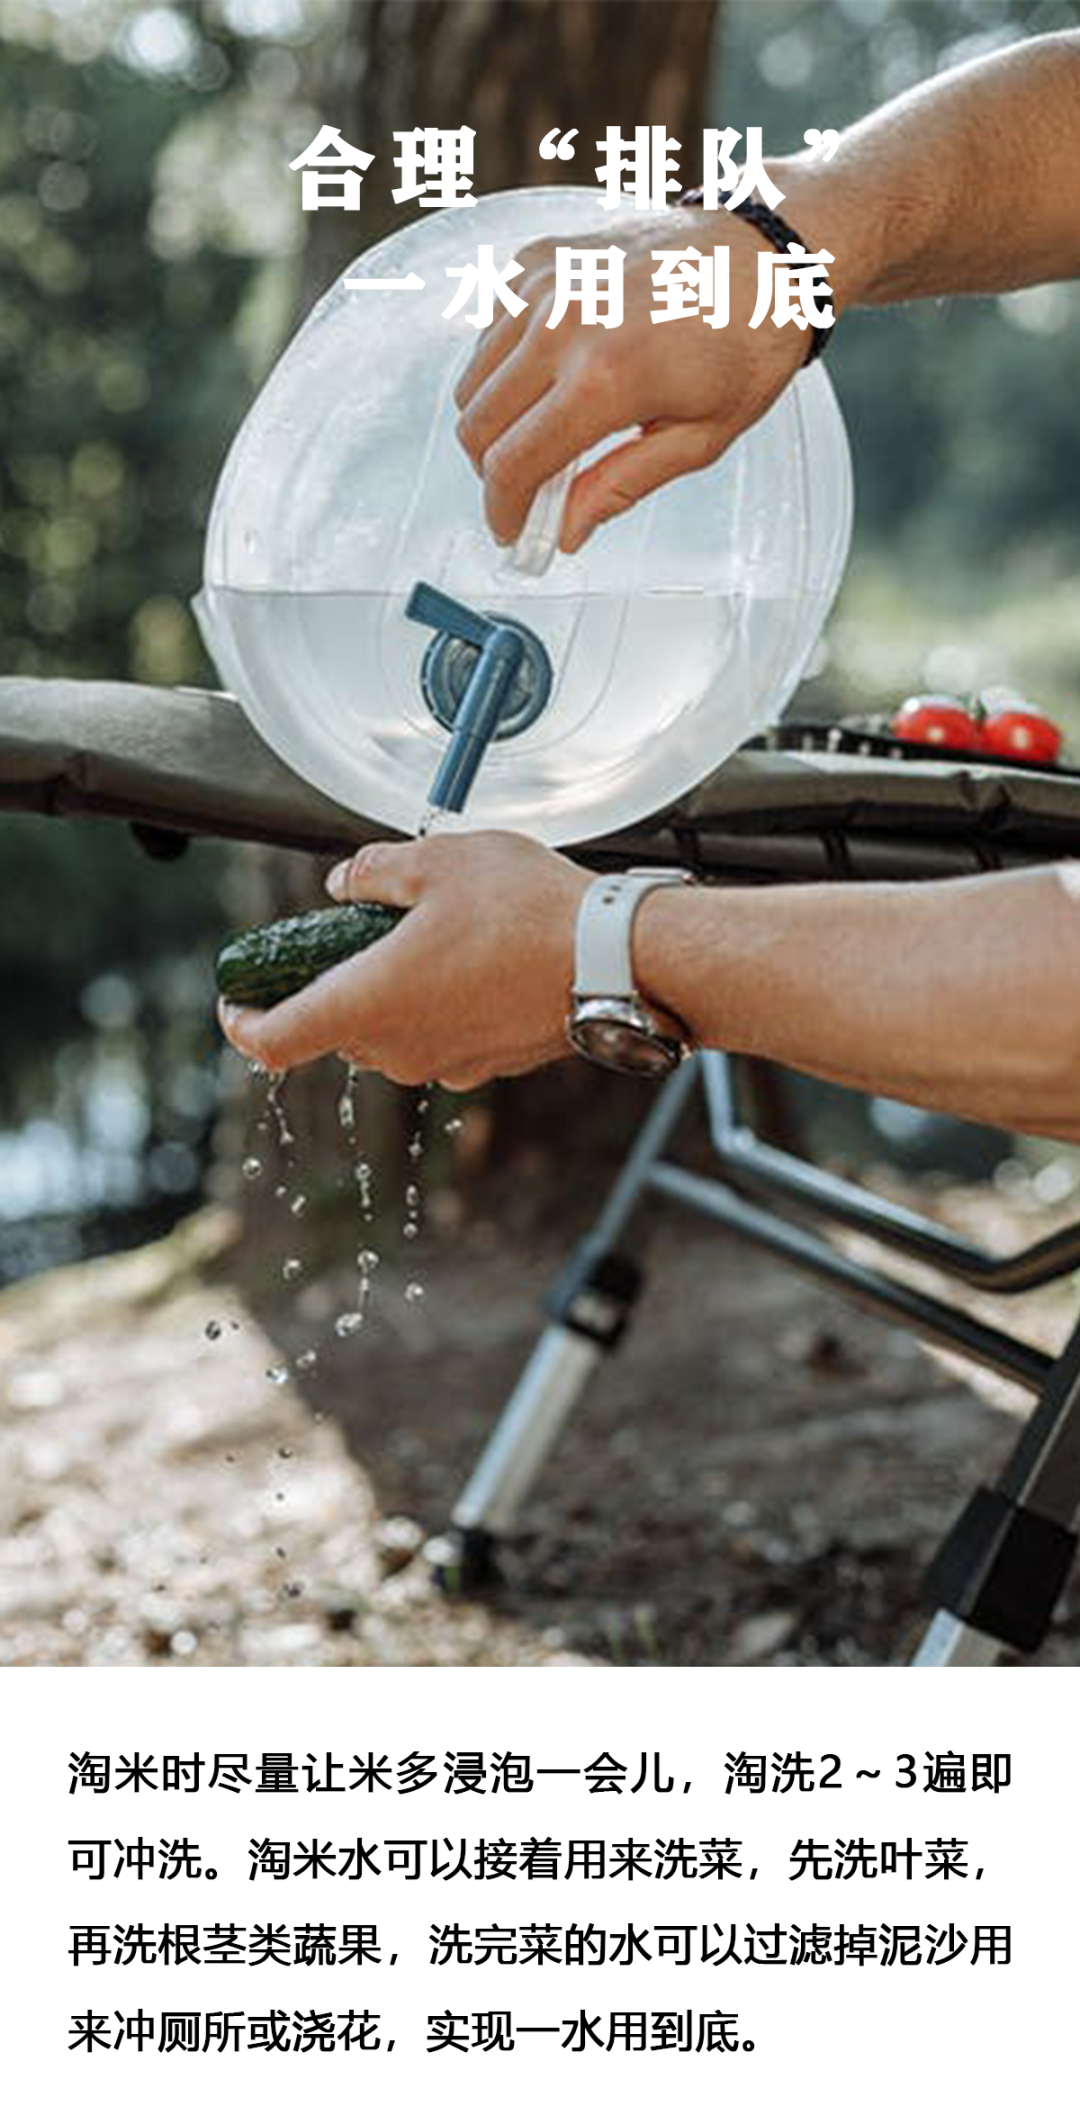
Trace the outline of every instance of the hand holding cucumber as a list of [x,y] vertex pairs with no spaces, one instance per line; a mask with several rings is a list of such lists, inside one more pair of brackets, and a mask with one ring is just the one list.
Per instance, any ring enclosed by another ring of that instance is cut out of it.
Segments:
[[241,1052],[272,1070],[283,1070],[334,1052],[403,1084],[439,1081],[450,1089],[465,1090],[496,1076],[519,1074],[568,1053],[564,1027],[572,973],[574,922],[590,874],[521,835],[486,832],[395,844],[371,844],[331,873],[326,886],[337,906],[246,934],[225,946],[218,962],[222,1030]]

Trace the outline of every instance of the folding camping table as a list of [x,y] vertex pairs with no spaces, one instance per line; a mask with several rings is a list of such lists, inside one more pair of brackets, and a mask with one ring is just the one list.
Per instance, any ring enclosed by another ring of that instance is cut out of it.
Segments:
[[[1080,1323],[1055,1357],[890,1273],[856,1262],[825,1234],[836,1229],[874,1239],[897,1259],[944,1272],[973,1291],[1009,1299],[1080,1268],[1080,1222],[1011,1256],[992,1256],[925,1219],[761,1140],[739,1113],[726,1057],[694,1056],[659,1092],[611,1194],[548,1300],[548,1322],[453,1512],[449,1531],[431,1545],[436,1572],[447,1587],[481,1584],[593,1369],[619,1345],[641,1278],[627,1238],[634,1212],[648,1199],[673,1200],[792,1263],[923,1338],[967,1355],[1029,1391],[1033,1405],[997,1482],[977,1489],[944,1539],[926,1579],[934,1616],[915,1664],[989,1664],[1006,1648],[1031,1655],[1041,1646],[1074,1559],[1080,1498]],[[672,860],[710,881],[944,878],[1080,855],[1080,776],[980,761],[918,756],[843,729],[780,728],[765,745],[746,749],[683,802],[642,825],[575,852],[596,869]],[[152,854],[177,853],[192,834],[265,842],[331,855],[372,837],[377,830],[291,774],[261,743],[235,702],[220,694],[74,682],[0,680],[0,809],[126,818]],[[675,1126],[691,1101],[704,1101],[713,1161],[703,1173],[670,1155]]]

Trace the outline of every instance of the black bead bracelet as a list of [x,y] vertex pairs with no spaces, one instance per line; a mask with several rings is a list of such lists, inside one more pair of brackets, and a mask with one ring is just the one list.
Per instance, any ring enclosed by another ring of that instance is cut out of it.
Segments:
[[[775,250],[783,254],[794,244],[805,252],[809,248],[785,219],[761,201],[749,197],[726,210],[741,218],[760,231]],[[835,322],[825,326],[809,323],[810,340],[802,366],[806,367],[823,353],[835,328]],[[704,187],[698,186],[684,193],[679,201],[681,205],[702,205]],[[726,195],[721,191],[720,197],[722,204]]]

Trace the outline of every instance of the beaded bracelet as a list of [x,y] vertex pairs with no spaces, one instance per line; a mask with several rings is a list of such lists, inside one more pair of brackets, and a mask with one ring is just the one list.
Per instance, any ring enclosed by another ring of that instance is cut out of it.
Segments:
[[[748,198],[726,210],[743,219],[760,231],[776,251],[786,253],[793,244],[804,251],[808,248],[786,220],[759,200]],[[807,366],[821,356],[835,328],[835,318],[833,323],[825,326],[809,323],[810,341],[802,366]],[[680,199],[679,205],[701,205],[703,201],[703,187],[699,186],[686,191]],[[722,203],[726,195],[721,190],[720,197]]]

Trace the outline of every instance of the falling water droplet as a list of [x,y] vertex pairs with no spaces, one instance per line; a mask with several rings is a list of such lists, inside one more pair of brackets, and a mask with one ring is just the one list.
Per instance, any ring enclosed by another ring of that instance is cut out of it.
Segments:
[[305,1212],[308,1201],[307,1195],[301,1192],[296,1194],[290,1203],[290,1213],[295,1217],[301,1217]]
[[290,1460],[293,1456],[292,1448],[286,1445],[282,1445],[277,1450],[277,1457],[283,1460]]
[[275,1386],[282,1386],[288,1382],[290,1375],[289,1365],[283,1363],[279,1363],[267,1368],[265,1375],[268,1382]]
[[353,1335],[359,1331],[363,1325],[363,1314],[357,1310],[340,1314],[335,1321],[335,1332],[338,1337],[344,1339]]
[[261,1160],[254,1156],[248,1156],[243,1160],[241,1168],[242,1174],[245,1180],[252,1181],[258,1178],[262,1172],[262,1165]]
[[404,1296],[406,1303],[416,1303],[423,1299],[425,1292],[425,1287],[421,1282],[411,1281],[405,1285]]
[[355,1095],[359,1072],[355,1064],[348,1064],[346,1070],[344,1087],[338,1102],[338,1119],[343,1132],[351,1139],[355,1137],[356,1125],[356,1112]]
[[380,1256],[374,1249],[366,1248],[359,1251],[356,1258],[358,1268],[363,1276],[370,1277],[379,1264]]
[[205,1324],[204,1331],[205,1338],[210,1341],[216,1341],[221,1338],[223,1331],[221,1323],[215,1319],[211,1319]]
[[278,1558],[283,1560],[287,1558],[288,1552],[286,1547],[282,1545],[276,1545],[274,1553]]
[[313,1347],[301,1352],[294,1361],[294,1370],[298,1373],[306,1373],[312,1371],[318,1364],[318,1353]]
[[424,1147],[422,1134],[418,1131],[410,1140],[408,1146],[408,1156],[414,1163],[422,1157]]
[[417,828],[417,838],[424,837],[438,830],[457,826],[460,822],[460,815],[447,807],[430,803],[424,806],[419,816]]
[[297,1257],[289,1257],[283,1260],[281,1274],[285,1282],[293,1282],[303,1274],[303,1262]]
[[445,1122],[443,1132],[448,1136],[454,1136],[461,1132],[464,1126],[464,1119],[460,1116],[453,1116]]
[[279,1072],[270,1075],[268,1080],[267,1103],[268,1113],[276,1128],[278,1141],[281,1148],[288,1149],[294,1144],[295,1138],[290,1127],[282,1096],[282,1089],[285,1079],[284,1073]]
[[289,1190],[284,1182],[278,1182],[274,1188],[274,1195],[276,1199],[283,1199]]

